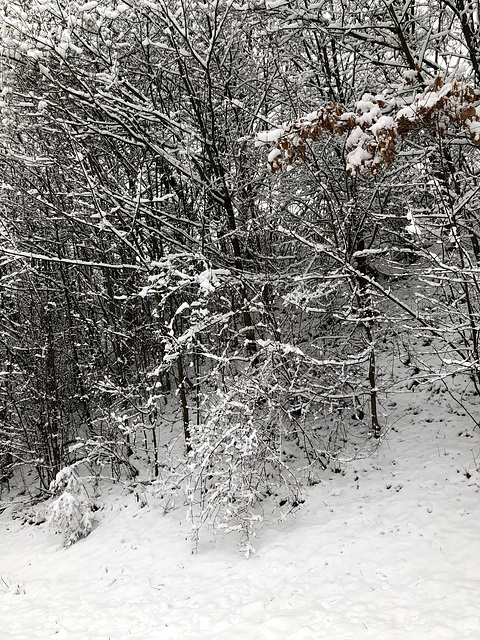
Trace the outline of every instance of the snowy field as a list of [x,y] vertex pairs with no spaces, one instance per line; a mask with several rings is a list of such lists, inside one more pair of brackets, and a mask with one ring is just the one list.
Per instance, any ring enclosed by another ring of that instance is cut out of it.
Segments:
[[188,524],[183,508],[162,516],[151,502],[142,509],[131,494],[122,495],[119,487],[104,497],[104,507],[99,513],[99,524],[90,537],[64,550],[60,539],[45,526],[23,525],[9,516],[10,507],[0,517],[0,615],[2,640],[58,639],[99,640],[147,639],[170,640],[365,640],[455,640],[480,638],[480,435],[451,399],[436,388],[421,387],[398,398],[389,419],[393,425],[376,455],[346,464],[343,474],[327,472],[321,483],[309,489],[304,506],[282,523],[266,513],[266,522],[255,541],[256,554],[247,559],[240,554],[234,538],[204,535],[196,555],[192,555]]

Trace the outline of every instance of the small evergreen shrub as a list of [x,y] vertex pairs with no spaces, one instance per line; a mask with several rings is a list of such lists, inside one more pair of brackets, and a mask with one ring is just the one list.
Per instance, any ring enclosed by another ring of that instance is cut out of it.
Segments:
[[93,511],[94,505],[90,498],[83,482],[72,465],[61,470],[51,484],[50,490],[53,494],[58,496],[52,503],[47,512],[47,523],[55,532],[63,535],[64,541],[64,546],[69,546],[89,535],[95,523]]

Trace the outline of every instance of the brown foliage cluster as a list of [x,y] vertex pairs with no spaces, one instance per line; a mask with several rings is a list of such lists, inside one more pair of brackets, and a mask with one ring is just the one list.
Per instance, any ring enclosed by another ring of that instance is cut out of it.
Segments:
[[447,82],[440,76],[424,91],[417,94],[404,95],[386,100],[384,96],[365,96],[357,103],[353,112],[345,112],[340,104],[332,102],[306,117],[293,121],[270,137],[257,134],[257,144],[265,144],[273,149],[269,154],[268,162],[270,171],[274,173],[292,165],[296,159],[306,161],[307,141],[317,142],[324,133],[341,135],[349,133],[346,143],[346,171],[350,178],[367,170],[375,175],[382,166],[390,166],[394,162],[400,141],[412,132],[433,127],[442,137],[451,133],[454,127],[463,129],[473,144],[480,147],[480,107],[475,107],[474,103],[478,102],[479,92],[472,87],[459,81]]

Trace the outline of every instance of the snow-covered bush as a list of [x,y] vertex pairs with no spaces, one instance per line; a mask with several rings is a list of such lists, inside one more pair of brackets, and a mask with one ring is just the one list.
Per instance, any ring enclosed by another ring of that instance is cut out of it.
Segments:
[[203,423],[192,429],[190,460],[190,482],[187,490],[195,542],[202,526],[209,525],[216,529],[240,533],[242,546],[247,555],[252,551],[251,540],[256,525],[263,520],[262,502],[270,496],[278,496],[274,508],[279,503],[292,505],[299,504],[299,487],[294,472],[289,468],[285,454],[285,441],[287,431],[275,394],[271,393],[267,362],[264,367],[259,367],[256,371],[238,375],[229,381],[228,389],[218,391],[209,398]]
[[[266,508],[272,513],[278,510],[280,516],[295,509],[301,502],[301,486],[307,476],[327,467],[346,447],[348,439],[352,440],[348,448],[356,451],[356,440],[368,440],[368,424],[358,417],[352,418],[362,386],[361,374],[368,351],[336,360],[329,353],[309,352],[293,345],[273,340],[257,340],[257,358],[247,368],[224,377],[222,387],[206,395],[200,411],[201,419],[197,425],[190,424],[190,446],[187,495],[195,540],[203,526],[211,526],[216,530],[239,531],[245,551],[251,550],[251,540]],[[352,392],[351,385],[355,386],[359,394]],[[348,436],[344,431],[351,425]]]
[[47,522],[54,531],[63,535],[64,539],[64,546],[68,546],[87,536],[91,531],[95,523],[93,512],[94,505],[89,496],[85,486],[72,465],[64,468],[57,475],[55,481],[51,482],[50,490],[53,494],[58,496],[52,503],[47,512]]

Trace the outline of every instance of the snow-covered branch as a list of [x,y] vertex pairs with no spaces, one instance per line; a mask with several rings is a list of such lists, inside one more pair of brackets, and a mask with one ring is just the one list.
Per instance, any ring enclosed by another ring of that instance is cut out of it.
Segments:
[[347,132],[346,147],[346,171],[350,178],[367,170],[375,175],[382,166],[390,166],[396,157],[400,141],[412,132],[427,128],[435,128],[441,136],[446,136],[453,127],[461,128],[475,146],[480,146],[480,92],[471,86],[458,80],[446,81],[439,75],[432,84],[418,94],[413,88],[409,93],[393,96],[364,94],[351,111],[345,111],[340,104],[331,102],[311,113],[280,128],[259,132],[256,137],[256,145],[269,147],[268,164],[272,174],[280,170],[285,165],[289,170],[296,159],[306,160],[307,141],[317,142],[324,133],[343,135]]

